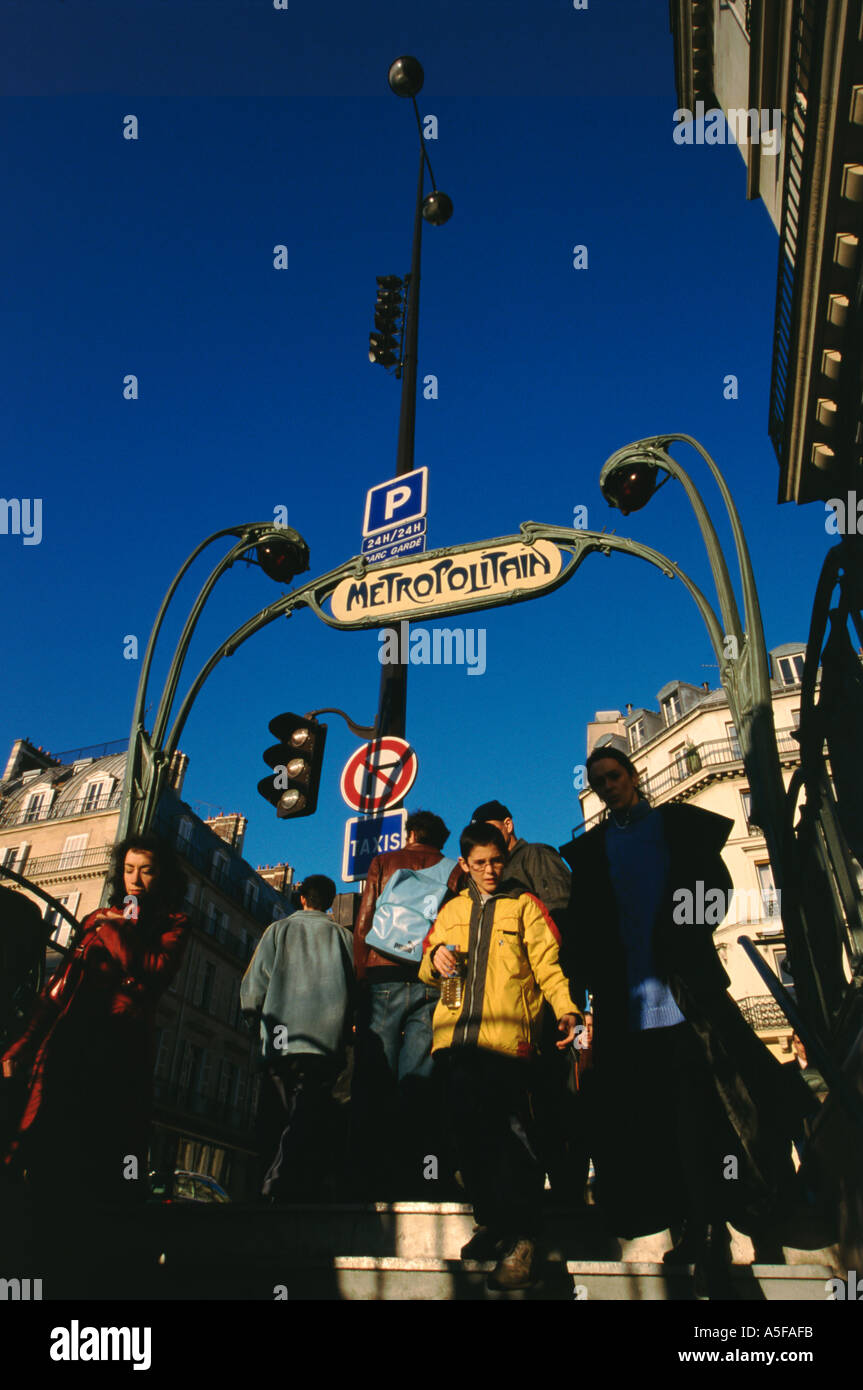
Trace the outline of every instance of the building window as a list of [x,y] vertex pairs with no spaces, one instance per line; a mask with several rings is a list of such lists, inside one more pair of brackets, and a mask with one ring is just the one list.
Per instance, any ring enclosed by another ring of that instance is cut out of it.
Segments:
[[792,729],[798,729],[800,725],[800,707],[791,710]]
[[753,834],[758,833],[759,828],[752,822],[751,803],[752,799],[750,790],[742,791],[741,789],[740,794],[744,823],[749,834]]
[[157,1052],[157,1058],[155,1070],[156,1077],[166,1077],[169,1063],[170,1040],[167,1028],[163,1028],[158,1031]]
[[686,745],[682,744],[670,750],[671,763],[674,770],[674,774],[677,780],[684,780],[689,774],[686,755]]
[[[50,939],[62,947],[67,946],[71,940],[73,929],[67,918],[62,915],[57,909],[49,905],[44,916],[44,921],[50,928]],[[77,892],[59,897],[58,901],[73,917],[76,917],[81,892]]]
[[257,885],[248,879],[244,885],[244,896],[243,894],[244,907],[249,911],[253,913],[257,907],[259,896],[259,891]]
[[779,669],[781,682],[785,685],[796,685],[801,683],[804,669],[804,653],[778,658],[777,664]]
[[639,719],[629,727],[629,742],[631,751],[638,749],[644,742],[644,723],[643,719]]
[[180,851],[185,852],[191,842],[193,826],[190,818],[184,816],[180,821],[177,831],[177,846]]
[[78,868],[83,864],[85,851],[89,838],[88,834],[67,837],[58,864],[58,869],[62,870]]
[[26,841],[14,846],[8,846],[0,850],[0,864],[19,874],[23,874],[25,865],[29,856],[30,844]]
[[86,786],[82,800],[82,808],[84,812],[103,809],[107,806],[109,785],[107,778],[90,781]]
[[228,857],[218,851],[214,851],[212,857],[212,868],[211,875],[213,880],[217,885],[221,885],[226,881],[229,867],[229,861]]
[[726,730],[726,738],[730,748],[731,756],[735,759],[741,759],[742,755],[736,728],[733,722],[726,722],[725,726]]
[[762,908],[765,918],[774,921],[780,920],[779,897],[774,884],[772,868],[769,862],[763,862],[755,865],[762,901]]
[[785,986],[793,988],[795,981],[788,969],[788,963],[787,948],[782,948],[773,952],[774,968],[780,980]]
[[202,960],[199,965],[195,984],[195,988],[192,1003],[205,1010],[209,1007],[215,976],[215,966],[211,960]]
[[28,796],[25,804],[22,818],[25,823],[30,823],[46,817],[50,799],[49,789],[40,789],[31,792]]
[[669,727],[681,717],[681,704],[679,694],[673,694],[662,702],[662,706],[666,727]]

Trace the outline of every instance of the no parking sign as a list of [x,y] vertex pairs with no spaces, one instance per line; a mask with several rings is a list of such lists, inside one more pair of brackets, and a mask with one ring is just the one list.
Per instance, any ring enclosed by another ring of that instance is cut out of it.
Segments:
[[407,795],[417,776],[418,764],[415,752],[404,739],[394,736],[386,736],[361,746],[348,760],[341,775],[340,788],[344,800],[351,809],[366,814],[400,802]]

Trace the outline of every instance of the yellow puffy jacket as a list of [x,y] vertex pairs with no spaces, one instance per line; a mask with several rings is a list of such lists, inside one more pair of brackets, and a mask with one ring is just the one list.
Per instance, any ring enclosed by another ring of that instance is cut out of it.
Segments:
[[571,998],[569,985],[558,963],[558,933],[541,901],[527,892],[515,897],[493,896],[483,904],[473,883],[442,907],[425,941],[418,977],[428,985],[440,985],[441,977],[432,969],[431,956],[438,945],[453,945],[468,958],[461,1010],[452,1010],[440,1000],[433,1015],[433,1052],[453,1046],[475,1046],[515,1056],[530,1056],[535,1052],[544,995],[559,1020],[567,1012],[582,1017]]

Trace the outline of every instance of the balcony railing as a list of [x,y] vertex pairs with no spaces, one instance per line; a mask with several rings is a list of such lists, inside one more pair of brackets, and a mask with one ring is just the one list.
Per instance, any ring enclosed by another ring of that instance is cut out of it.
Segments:
[[66,871],[78,871],[82,869],[97,870],[107,868],[113,847],[109,845],[95,847],[67,850],[51,855],[30,859],[25,866],[27,876],[33,879]]
[[789,1028],[790,1024],[785,1014],[777,1002],[769,994],[748,997],[736,1001],[739,1009],[750,1026],[757,1030],[762,1029]]
[[[640,784],[648,799],[654,804],[672,789],[676,789],[688,780],[712,771],[719,771],[725,768],[743,767],[742,753],[737,740],[721,739],[693,745],[675,755],[675,762],[650,776],[642,776]],[[777,730],[777,745],[780,756],[799,755],[799,743],[793,729]],[[600,810],[583,823],[585,831],[593,828],[602,818],[605,810]],[[632,757],[638,757],[637,751]]]
[[29,808],[18,806],[6,808],[0,815],[0,828],[5,828],[20,824],[30,824],[74,817],[119,808],[123,788],[119,783],[111,792],[95,798],[87,795],[71,800],[67,798],[57,800],[49,806],[40,805]]

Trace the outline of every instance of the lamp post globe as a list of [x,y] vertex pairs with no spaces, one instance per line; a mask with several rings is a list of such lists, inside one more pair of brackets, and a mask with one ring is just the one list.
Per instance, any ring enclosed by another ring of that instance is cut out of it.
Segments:
[[453,214],[453,204],[448,195],[439,190],[434,190],[424,197],[422,208],[422,217],[432,225],[437,226],[445,224]]
[[662,465],[662,456],[642,441],[636,444],[630,444],[612,454],[602,467],[599,478],[599,487],[608,504],[620,509],[624,515],[643,508],[653,495],[659,484],[658,468]]
[[278,583],[288,584],[299,575],[309,570],[309,548],[304,539],[293,528],[284,527],[262,538],[256,549],[257,560],[266,575]]
[[424,74],[422,66],[415,57],[406,55],[398,58],[391,64],[388,74],[388,81],[392,91],[399,97],[412,98],[416,96],[422,88],[424,80]]

